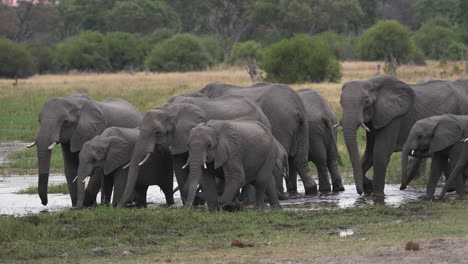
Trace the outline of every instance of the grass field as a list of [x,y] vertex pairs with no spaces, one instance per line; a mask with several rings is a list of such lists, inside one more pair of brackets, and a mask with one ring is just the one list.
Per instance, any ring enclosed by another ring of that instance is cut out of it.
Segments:
[[[72,73],[65,75],[40,75],[24,80],[20,80],[17,86],[12,85],[12,80],[0,79],[0,104],[3,110],[0,116],[0,142],[19,140],[29,142],[33,140],[38,130],[37,116],[39,111],[44,103],[48,98],[59,96],[63,97],[76,92],[86,93],[98,100],[110,97],[117,97],[124,98],[144,113],[158,106],[174,95],[200,89],[210,82],[217,81],[239,85],[250,85],[250,78],[243,68],[230,68],[228,69],[217,69],[201,72],[175,73],[139,73],[132,75],[126,73],[106,74]],[[323,94],[332,104],[339,117],[342,111],[339,100],[343,83],[352,80],[367,79],[377,74],[377,64],[384,65],[380,62],[342,62],[343,76],[341,83],[309,83],[291,86],[296,89],[305,88],[312,88]],[[440,79],[440,72],[446,72],[445,79],[455,79],[461,76],[454,63],[443,65],[435,61],[429,61],[426,66],[403,66],[398,69],[398,77],[406,82],[413,83],[426,79]],[[1,170],[10,172],[15,169],[34,173],[37,165],[35,148],[11,155],[12,162],[0,167]],[[400,169],[399,154],[394,154],[390,163],[387,183],[398,182]],[[344,163],[342,170],[348,172],[352,170],[341,134],[338,138],[339,149]],[[52,162],[52,170],[61,171],[62,162],[60,148],[56,148],[53,153]],[[365,137],[363,131],[359,132],[358,139],[362,148]],[[345,182],[351,183],[353,179],[345,178]]]
[[[395,208],[377,205],[372,207],[336,210],[308,211],[275,211],[267,212],[253,211],[237,213],[207,213],[203,211],[188,212],[183,208],[176,209],[160,208],[142,210],[120,209],[101,207],[91,210],[68,210],[57,213],[30,215],[23,217],[0,217],[0,262],[56,263],[62,261],[69,263],[159,263],[177,262],[188,263],[238,263],[242,262],[255,263],[260,259],[267,258],[297,259],[328,255],[345,255],[355,252],[365,254],[383,246],[398,245],[403,248],[406,242],[431,238],[452,237],[468,233],[466,222],[468,215],[468,206],[465,202],[437,203],[426,202]],[[233,240],[254,245],[248,248],[230,247]],[[348,237],[338,237],[338,230],[352,229],[354,234]],[[103,248],[102,252],[92,252],[97,247]],[[130,256],[122,256],[123,251],[131,252]]]

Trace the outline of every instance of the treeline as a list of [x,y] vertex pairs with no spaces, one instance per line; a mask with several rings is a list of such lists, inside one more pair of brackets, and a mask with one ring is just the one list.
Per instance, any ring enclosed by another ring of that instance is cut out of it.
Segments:
[[[395,60],[399,63],[411,62],[423,63],[425,58],[436,59],[459,60],[467,56],[468,30],[468,0],[198,0],[194,1],[180,0],[53,0],[19,1],[3,0],[0,9],[0,76],[28,76],[35,73],[60,72],[72,70],[108,72],[125,70],[176,71],[200,70],[221,63],[239,64],[255,61],[264,69],[270,67],[274,60],[265,56],[278,56],[278,49],[286,53],[287,46],[297,50],[297,46],[288,44],[296,34],[300,38],[310,36],[331,50],[331,56],[339,60]],[[296,40],[297,45],[310,42]],[[277,52],[270,51],[276,45]],[[283,45],[285,49],[279,49],[277,45]],[[316,80],[307,76],[304,80]]]

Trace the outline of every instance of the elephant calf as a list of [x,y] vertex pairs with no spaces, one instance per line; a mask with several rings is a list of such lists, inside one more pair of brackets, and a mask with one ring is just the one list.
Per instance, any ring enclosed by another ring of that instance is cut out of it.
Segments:
[[[214,120],[198,125],[191,130],[189,138],[189,155],[187,164],[190,168],[190,174],[183,191],[188,193],[186,206],[190,209],[195,197],[199,180],[203,188],[203,194],[208,203],[209,209],[215,209],[219,203],[225,209],[234,208],[234,198],[241,188],[248,184],[253,184],[256,189],[256,208],[264,208],[264,197],[265,191],[271,207],[280,207],[276,190],[273,174],[278,157],[276,144],[269,128],[255,120],[242,118],[228,121]],[[214,177],[205,163],[211,163],[215,170],[221,168],[224,180],[224,187],[220,198],[218,200],[218,192]]]
[[[434,198],[435,189],[442,172],[446,175],[450,175],[450,172],[456,162],[459,158],[463,144],[462,140],[468,137],[468,116],[444,114],[446,115],[435,116],[417,121],[412,128],[402,151],[402,184],[401,189],[404,189],[411,179],[407,175],[407,170],[408,156],[423,158],[433,156],[431,167],[429,180],[427,185],[426,194],[427,198]],[[463,181],[463,177],[458,177],[459,180],[455,186],[457,193],[464,194]],[[460,167],[453,171],[460,171]],[[448,181],[444,189],[447,190]]]
[[[78,185],[78,199],[77,206],[82,208],[84,196],[84,182],[86,177],[91,174],[92,170],[96,168],[103,168],[104,172],[104,183],[102,188],[105,202],[109,202],[112,191],[112,187],[114,187],[114,194],[112,203],[115,207],[118,204],[125,189],[127,181],[128,170],[125,165],[130,161],[133,150],[140,131],[136,128],[132,129],[128,128],[112,127],[107,129],[99,136],[97,136],[84,144],[79,156],[79,164],[77,177]],[[174,205],[173,192],[173,176],[172,159],[168,150],[161,150],[151,154],[147,162],[140,168],[138,178],[136,184],[133,200],[137,205],[146,206],[146,195],[149,185],[158,185],[164,193],[167,205]]]

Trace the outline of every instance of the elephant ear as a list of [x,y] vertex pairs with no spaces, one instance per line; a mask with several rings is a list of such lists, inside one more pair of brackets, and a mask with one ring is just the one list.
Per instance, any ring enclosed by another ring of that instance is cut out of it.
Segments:
[[217,145],[216,147],[214,165],[216,169],[224,165],[227,160],[232,159],[238,154],[239,150],[239,145],[240,143],[238,134],[236,130],[232,126],[232,125],[224,121],[211,121],[206,125],[213,127],[218,135],[217,141]]
[[124,165],[130,161],[131,155],[129,144],[126,140],[120,137],[112,136],[105,139],[108,141],[108,145],[104,165],[104,173],[105,175],[109,174],[116,169]]
[[174,115],[174,125],[175,129],[171,147],[171,152],[173,155],[183,153],[188,151],[189,136],[191,129],[198,125],[198,124],[206,122],[206,118],[205,114],[198,106],[190,104],[177,104],[175,108],[170,110],[175,110]]
[[448,116],[444,116],[444,117],[440,119],[434,129],[433,135],[430,146],[430,152],[432,153],[440,151],[449,147],[461,140],[463,137],[463,127],[453,118]]
[[370,80],[377,93],[372,121],[374,128],[378,129],[387,125],[391,120],[408,112],[410,108],[413,104],[415,99],[415,94],[412,88],[407,84],[392,76],[382,76],[380,77],[376,77]]
[[79,112],[79,118],[74,132],[72,136],[70,141],[71,145],[71,152],[75,152],[80,151],[82,147],[85,142],[102,133],[106,127],[106,121],[103,114],[94,101],[86,101]]

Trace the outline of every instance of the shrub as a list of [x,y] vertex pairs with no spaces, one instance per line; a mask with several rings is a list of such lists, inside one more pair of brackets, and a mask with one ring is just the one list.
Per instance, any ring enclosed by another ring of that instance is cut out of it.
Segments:
[[441,59],[445,57],[444,52],[451,43],[459,41],[456,33],[447,20],[443,18],[436,18],[429,21],[422,26],[415,34],[414,38],[416,43],[423,51],[427,56],[433,59]]
[[319,82],[326,81],[339,81],[341,74],[339,64],[336,60],[331,49],[323,42],[306,35],[297,35],[289,40],[284,40],[274,44],[266,50],[263,60],[259,67],[267,73],[266,80],[271,82],[290,83]]
[[50,73],[55,71],[55,68],[53,62],[54,55],[55,51],[54,46],[46,43],[35,43],[28,46],[28,50],[29,50],[31,55],[33,56],[36,67],[37,72],[40,74],[46,73]]
[[14,78],[17,77],[21,78],[25,77],[29,77],[35,73],[35,65],[34,60],[32,56],[28,50],[25,44],[19,43],[14,42],[10,40],[0,38],[0,77]]
[[399,63],[403,57],[407,57],[411,52],[410,30],[396,21],[392,20],[383,20],[366,30],[362,35],[359,47],[361,60],[377,60],[390,59],[390,56],[394,56]]
[[200,39],[195,36],[188,34],[178,34],[156,45],[152,50],[145,62],[149,69],[153,71],[169,72],[174,71],[183,71],[202,70],[213,64],[212,59],[206,49],[204,48]]
[[168,39],[176,34],[175,33],[174,31],[170,29],[165,28],[156,31],[146,36],[145,35],[145,40],[152,46],[159,43],[164,40]]
[[105,38],[101,33],[88,31],[83,31],[78,37],[64,41],[58,45],[54,60],[54,63],[59,70],[67,70],[76,69],[78,70],[107,71],[111,69],[111,65],[109,59],[109,49]]
[[214,65],[215,64],[222,62],[224,58],[224,53],[219,41],[215,38],[210,36],[201,36],[197,38],[201,41],[201,43],[210,56]]
[[144,58],[147,52],[148,46],[144,40],[135,34],[120,32],[107,33],[106,40],[108,44],[109,52],[109,60],[113,71],[117,71],[122,70],[130,66],[137,67],[142,66]]
[[417,65],[424,65],[426,64],[425,61],[426,58],[423,51],[422,51],[412,40],[411,45],[410,53],[405,56],[402,60],[403,63],[413,63]]
[[231,53],[229,60],[229,64],[246,64],[254,60],[258,62],[262,61],[264,54],[264,50],[261,44],[255,41],[252,40],[241,43],[237,43],[234,47]]
[[462,56],[467,57],[468,57],[468,50],[463,43],[456,42],[452,42],[447,48],[444,53],[445,54],[445,58],[449,60],[461,60],[462,58]]
[[330,46],[335,56],[339,60],[353,60],[357,59],[357,54],[358,52],[356,42],[357,44],[357,37],[347,37],[336,33],[332,31],[328,31],[315,35],[312,37],[324,42]]

